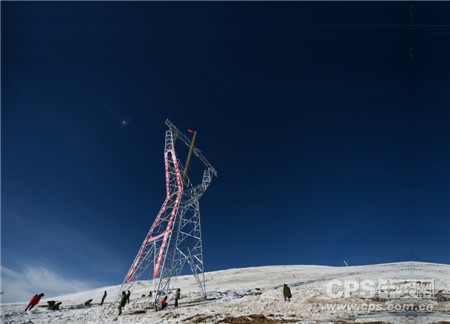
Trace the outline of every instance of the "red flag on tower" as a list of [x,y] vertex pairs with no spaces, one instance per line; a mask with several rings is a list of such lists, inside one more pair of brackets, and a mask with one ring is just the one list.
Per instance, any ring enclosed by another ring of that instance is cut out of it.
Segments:
[[187,130],[190,134],[194,134],[196,132],[190,129]]

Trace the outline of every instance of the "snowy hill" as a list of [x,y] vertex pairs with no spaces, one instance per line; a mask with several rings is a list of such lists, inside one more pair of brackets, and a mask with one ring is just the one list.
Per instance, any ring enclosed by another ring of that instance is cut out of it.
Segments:
[[[123,310],[123,314],[119,316],[115,301],[121,285],[100,288],[41,300],[37,308],[24,313],[27,303],[1,304],[1,322],[6,324],[27,323],[219,323],[243,324],[248,323],[435,323],[450,323],[450,265],[410,262],[376,265],[341,267],[311,266],[271,266],[231,269],[206,273],[207,300],[201,298],[193,276],[180,276],[174,284],[174,288],[181,288],[181,297],[178,309],[174,307],[172,292],[168,292],[169,307],[156,313],[151,305],[152,298],[147,296],[152,289],[152,281],[139,281],[133,286],[130,301]],[[290,303],[283,300],[283,284],[287,284],[291,288],[292,296]],[[46,307],[49,300],[61,302],[60,310],[51,310]],[[105,289],[108,293],[104,306],[100,306],[100,301]],[[93,299],[91,307],[82,305],[89,299]]]

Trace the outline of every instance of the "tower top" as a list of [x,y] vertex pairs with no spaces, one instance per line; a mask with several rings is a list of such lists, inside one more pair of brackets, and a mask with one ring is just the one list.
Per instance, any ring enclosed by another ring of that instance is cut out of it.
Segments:
[[[191,142],[187,136],[182,132],[168,119],[166,119],[165,123],[172,131],[176,137],[181,139],[189,148],[191,144]],[[193,152],[205,165],[211,172],[213,175],[217,177],[217,172],[214,168],[207,160],[199,149],[195,147],[193,147]]]

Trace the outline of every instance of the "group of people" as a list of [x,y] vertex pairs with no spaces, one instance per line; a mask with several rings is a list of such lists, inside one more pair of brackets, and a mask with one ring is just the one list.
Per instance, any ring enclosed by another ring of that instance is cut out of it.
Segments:
[[[128,292],[123,291],[121,299],[119,303],[118,310],[120,316],[122,313],[122,309],[126,304],[130,302],[131,291],[129,289]],[[33,309],[40,301],[44,294],[45,293],[41,293],[33,296],[30,300],[25,310],[26,311]],[[167,294],[161,300],[156,310],[162,310],[166,308],[168,304],[167,303]],[[178,301],[180,298],[180,289],[178,288],[175,294],[175,307],[178,307]],[[58,307],[54,308],[54,304],[58,306],[62,303],[57,303],[53,301],[49,301],[49,309],[52,305],[52,310],[60,308]],[[107,295],[107,291],[104,291],[100,304],[101,307],[104,302]],[[89,301],[84,302],[84,306],[91,306],[92,299],[87,300]]]
[[[119,311],[118,315],[122,315],[122,309],[130,300],[131,291],[129,289],[128,292],[123,291],[121,299],[119,303],[118,310]],[[33,296],[30,300],[27,307],[26,307],[25,311],[30,310],[39,303],[40,299],[44,296],[44,292]],[[290,299],[292,296],[290,289],[285,283],[283,287],[283,291],[284,301],[290,302]],[[155,305],[155,310],[162,310],[166,308],[168,304],[167,303],[167,294],[161,300],[158,305]],[[175,292],[174,301],[175,299],[174,306],[178,308],[178,302],[180,298],[181,291],[179,287]],[[107,295],[107,292],[105,291],[101,300],[100,306],[102,306]],[[85,306],[91,306],[92,298],[84,303]]]
[[[122,315],[122,309],[128,302],[129,304],[130,296],[131,293],[129,289],[127,294],[123,290],[122,295],[118,308],[118,315]],[[156,311],[162,310],[166,308],[168,304],[167,301],[167,295],[165,295],[159,302],[159,303],[154,305]],[[175,293],[175,301],[174,306],[178,308],[178,302],[180,298],[181,291],[179,287]],[[150,292],[149,296],[152,296],[152,293]]]
[[[167,295],[165,295],[161,300],[157,309],[156,307],[155,310],[162,310],[166,308],[168,304],[167,303]],[[175,293],[174,300],[175,300],[174,305],[176,307],[178,307],[178,302],[180,298],[181,291],[180,288],[178,288]]]
[[[25,312],[29,310],[31,310],[39,303],[41,299],[44,295],[44,293],[39,293],[41,294],[35,294],[30,300],[25,310]],[[59,306],[61,305],[61,302],[52,301],[48,301],[48,308],[52,310],[59,310]],[[107,295],[107,291],[104,291],[104,293],[101,300],[100,306],[102,306]],[[91,305],[92,299],[90,299],[84,303],[84,306],[89,306]],[[130,290],[129,293],[130,295]],[[128,297],[129,299],[129,294]]]

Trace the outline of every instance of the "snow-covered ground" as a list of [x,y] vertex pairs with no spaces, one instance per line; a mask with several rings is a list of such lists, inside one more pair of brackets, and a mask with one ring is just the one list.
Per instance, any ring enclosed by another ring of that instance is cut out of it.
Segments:
[[[162,311],[155,312],[151,306],[152,298],[147,296],[152,289],[152,281],[139,281],[133,286],[130,301],[123,310],[122,315],[118,316],[116,299],[120,286],[101,287],[96,289],[50,298],[43,299],[32,311],[23,312],[28,303],[1,304],[1,322],[5,324],[30,323],[210,323],[232,323],[236,324],[255,323],[450,323],[450,265],[411,262],[396,263],[364,266],[335,267],[317,266],[270,266],[232,269],[205,273],[207,293],[207,299],[202,298],[193,276],[180,276],[173,286],[181,289],[181,297],[178,309],[174,307],[173,292],[168,292],[169,307]],[[283,302],[283,284],[287,284],[291,289],[293,295],[290,302]],[[49,300],[62,302],[59,310],[51,310],[46,307]],[[105,290],[109,293],[103,306],[98,305]],[[82,304],[92,298],[92,306],[86,307]]]

